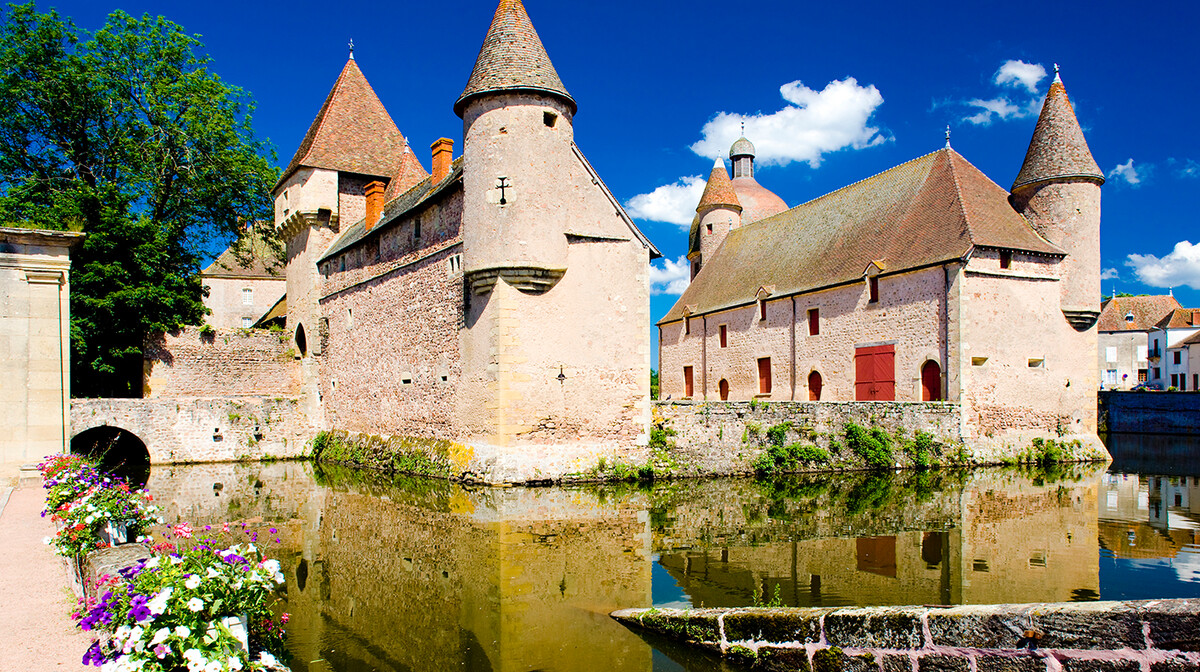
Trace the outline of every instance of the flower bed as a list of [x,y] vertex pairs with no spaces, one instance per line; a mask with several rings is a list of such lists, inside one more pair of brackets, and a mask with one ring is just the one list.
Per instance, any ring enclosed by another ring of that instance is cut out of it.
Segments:
[[[118,571],[117,576],[105,574],[92,580],[73,617],[81,629],[98,635],[83,657],[83,663],[113,671],[176,672],[230,672],[240,670],[287,670],[279,660],[286,657],[283,626],[288,616],[274,617],[275,588],[285,582],[277,560],[266,559],[256,545],[257,533],[247,525],[206,526],[198,537],[186,523],[165,529],[151,556]],[[150,526],[162,522],[148,492],[130,489],[125,482],[100,472],[93,463],[78,456],[52,457],[40,465],[48,498],[45,512],[59,526],[55,536],[45,541],[80,568],[87,553],[124,541],[152,542]]]

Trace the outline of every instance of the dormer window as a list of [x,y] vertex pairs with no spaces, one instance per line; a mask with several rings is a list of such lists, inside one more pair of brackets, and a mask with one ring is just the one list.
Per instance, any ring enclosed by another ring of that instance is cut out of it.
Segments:
[[1133,323],[1135,319],[1135,315],[1130,311],[1126,313],[1125,318],[1124,318],[1127,323]]

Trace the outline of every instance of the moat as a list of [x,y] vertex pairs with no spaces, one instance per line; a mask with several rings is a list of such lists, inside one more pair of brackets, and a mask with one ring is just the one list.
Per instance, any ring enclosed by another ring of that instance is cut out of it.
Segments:
[[154,467],[147,484],[171,522],[218,523],[233,520],[262,521],[278,529],[267,545],[284,567],[293,670],[658,670],[711,669],[711,663],[668,648],[657,650],[607,617],[610,611],[624,607],[673,606],[958,604],[1200,597],[1200,440],[1128,436],[1111,438],[1112,465],[1074,465],[1046,470],[997,469],[804,475],[768,482],[740,479],[560,488],[468,488],[456,484],[295,462]]

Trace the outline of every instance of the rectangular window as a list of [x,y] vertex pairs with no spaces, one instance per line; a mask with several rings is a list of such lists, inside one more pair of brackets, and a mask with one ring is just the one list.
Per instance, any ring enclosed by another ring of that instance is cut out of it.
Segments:
[[1177,388],[1179,384],[1178,381],[1178,374],[1171,374],[1171,381],[1170,385]]
[[1009,269],[1011,265],[1011,261],[1012,255],[1011,251],[1005,250],[1001,251],[999,256],[1001,269]]
[[770,394],[772,389],[771,365],[771,361],[769,357],[757,359],[758,376],[759,380],[759,394]]
[[1106,353],[1106,362],[1117,362],[1117,347],[1113,346],[1108,346],[1105,351]]
[[421,237],[421,223],[419,219],[414,221],[413,235],[414,241],[419,241]]
[[1138,345],[1137,348],[1137,357],[1138,361],[1143,362],[1147,360],[1148,348],[1146,345]]
[[1193,391],[1200,391],[1200,374],[1193,374]]
[[684,366],[684,397],[689,398],[693,396],[693,367],[689,366]]
[[1148,369],[1138,369],[1138,382],[1146,382],[1148,379]]
[[879,295],[878,277],[871,277],[868,279],[869,291],[869,303],[878,303]]
[[759,320],[767,320],[767,308],[765,299],[759,299]]
[[719,327],[719,340],[721,348],[727,348],[727,325],[721,324]]
[[1154,367],[1153,372],[1154,376],[1153,376],[1155,380],[1161,379],[1161,371],[1160,367]]
[[253,318],[247,317],[243,317],[241,325],[242,327],[248,329],[252,327],[254,322]]
[[1118,373],[1116,369],[1106,369],[1104,376],[1104,380],[1103,382],[1105,386],[1111,387],[1117,385],[1117,373]]
[[1181,357],[1182,351],[1175,351],[1173,354],[1173,363],[1177,365],[1181,363]]
[[807,311],[808,317],[809,336],[814,336],[819,334],[819,308],[812,308]]
[[685,317],[684,322],[684,335],[690,335],[690,318]]
[[253,305],[253,288],[243,288],[242,293],[243,305]]

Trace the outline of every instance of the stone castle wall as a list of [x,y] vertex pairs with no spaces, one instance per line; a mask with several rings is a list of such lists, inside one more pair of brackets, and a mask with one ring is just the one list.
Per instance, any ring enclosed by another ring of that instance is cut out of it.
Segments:
[[294,347],[282,333],[263,330],[218,329],[207,335],[197,327],[185,327],[176,332],[149,339],[144,351],[143,397],[148,398],[261,396],[292,396],[298,394],[300,370],[295,360]]

